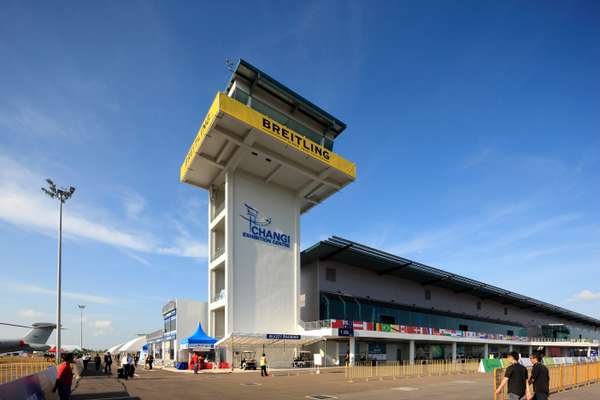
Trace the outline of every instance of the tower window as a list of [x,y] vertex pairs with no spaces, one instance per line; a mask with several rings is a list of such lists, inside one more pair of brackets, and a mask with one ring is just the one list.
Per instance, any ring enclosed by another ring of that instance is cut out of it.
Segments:
[[476,305],[477,306],[477,310],[481,310],[482,309],[482,305],[481,301],[478,301]]
[[426,289],[425,292],[425,299],[427,300],[431,300],[431,293],[430,289]]
[[326,268],[326,279],[327,281],[336,282],[336,269],[332,268]]
[[504,315],[508,315],[508,308],[506,307],[504,307]]

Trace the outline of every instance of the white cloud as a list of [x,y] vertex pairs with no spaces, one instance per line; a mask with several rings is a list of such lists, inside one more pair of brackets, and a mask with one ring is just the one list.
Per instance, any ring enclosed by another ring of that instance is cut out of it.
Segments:
[[479,165],[484,162],[488,159],[492,152],[491,148],[485,148],[480,150],[480,151],[464,160],[461,166],[462,169],[470,169]]
[[413,237],[391,246],[387,246],[388,251],[394,254],[405,255],[420,253],[429,249],[451,244],[456,241],[474,234],[512,214],[519,212],[528,206],[526,203],[517,203],[504,207],[498,208],[484,216],[480,216],[471,218],[436,229],[419,233]]
[[95,320],[92,325],[94,327],[93,336],[103,336],[107,335],[112,334],[115,330],[113,326],[113,322],[110,320]]
[[12,104],[0,108],[0,125],[14,132],[25,132],[29,134],[33,133],[40,136],[46,136],[50,137],[63,136],[67,133],[65,127],[55,118],[28,104]]
[[141,195],[130,190],[126,190],[123,194],[123,197],[125,212],[128,218],[133,219],[139,218],[140,215],[146,206],[146,201]]
[[108,320],[98,320],[94,322],[94,327],[100,329],[104,329],[111,328],[112,326],[112,321]]
[[181,256],[182,257],[201,258],[205,258],[207,255],[207,246],[203,242],[195,241],[184,237],[180,237],[175,240],[176,246],[159,248],[158,251],[160,254]]
[[[63,290],[62,293],[63,298],[90,303],[103,304],[109,304],[113,303],[112,298],[92,294],[72,292]],[[8,284],[4,286],[11,288],[11,289],[21,293],[34,293],[41,294],[56,295],[56,290],[44,288],[39,286],[32,285],[26,284]]]
[[21,309],[23,310],[19,310],[18,314],[22,317],[32,319],[44,317],[46,316],[46,314],[35,310],[33,309]]
[[[63,231],[66,237],[81,238],[95,241],[126,250],[131,250],[144,253],[162,254],[196,258],[206,258],[206,246],[203,242],[192,240],[187,236],[176,237],[173,245],[161,245],[157,239],[151,234],[117,226],[107,221],[92,219],[88,216],[106,214],[80,204],[65,209],[63,216]],[[44,196],[38,189],[44,181],[43,177],[37,176],[28,169],[15,161],[0,154],[0,190],[3,194],[0,198],[0,219],[17,226],[37,230],[43,233],[54,235],[56,230],[57,206],[56,202]],[[133,216],[140,213],[144,207],[145,202],[142,196],[130,196],[130,200],[126,202],[126,208],[128,213]]]
[[174,245],[166,247],[159,248],[158,251],[161,254],[173,255],[185,257],[198,258],[203,258],[207,257],[207,245],[203,242],[193,239],[192,235],[188,231],[184,226],[176,221],[172,221],[172,222],[179,234],[174,238]]
[[585,289],[575,295],[575,299],[580,300],[587,301],[591,301],[600,300],[600,292],[593,292],[589,290]]

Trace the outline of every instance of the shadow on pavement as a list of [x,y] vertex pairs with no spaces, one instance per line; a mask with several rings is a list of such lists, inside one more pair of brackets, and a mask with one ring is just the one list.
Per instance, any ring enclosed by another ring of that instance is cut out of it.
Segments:
[[82,371],[80,379],[73,388],[73,392],[71,398],[73,400],[93,400],[97,399],[128,400],[140,400],[140,398],[130,396],[125,387],[116,377],[116,368],[113,363],[113,374],[104,374],[103,366],[97,370],[94,363],[90,362],[87,369]]
[[119,399],[126,400],[140,400],[140,397],[132,397],[126,392],[103,392],[101,393],[97,393],[77,394],[73,394],[71,398],[73,400],[81,400],[110,399],[115,400]]

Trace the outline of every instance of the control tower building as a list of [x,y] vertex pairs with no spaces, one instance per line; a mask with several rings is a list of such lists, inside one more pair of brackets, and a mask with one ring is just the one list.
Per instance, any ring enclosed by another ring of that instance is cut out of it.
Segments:
[[[335,139],[347,128],[344,123],[244,60],[240,60],[227,85],[226,91],[217,93],[181,167],[180,181],[209,191],[208,216],[209,334],[219,339],[218,346],[233,349],[235,345],[260,346],[275,340],[287,339],[297,344],[308,344],[314,337],[306,337],[300,325],[300,309],[305,304],[300,289],[300,216],[352,182],[356,175],[356,165],[333,152]],[[225,353],[228,361],[235,362],[233,351]]]

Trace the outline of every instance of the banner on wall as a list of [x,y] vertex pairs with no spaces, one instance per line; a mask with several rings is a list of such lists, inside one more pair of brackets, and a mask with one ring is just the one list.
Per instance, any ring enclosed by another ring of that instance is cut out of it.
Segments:
[[52,392],[52,389],[56,380],[57,371],[55,366],[48,367],[48,369],[36,374],[27,376],[0,386],[0,400],[30,399],[45,400],[53,400],[57,399],[56,394]]

